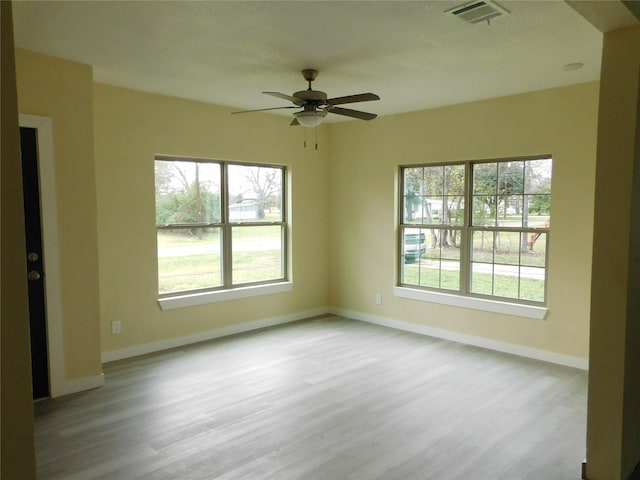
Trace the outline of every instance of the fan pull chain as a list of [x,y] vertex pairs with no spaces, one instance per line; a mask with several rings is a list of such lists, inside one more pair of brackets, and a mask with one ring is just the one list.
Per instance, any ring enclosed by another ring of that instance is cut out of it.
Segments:
[[[318,150],[318,128],[317,126],[314,128],[315,132],[315,141],[314,146],[315,144],[315,150]],[[304,138],[303,143],[305,150],[307,147],[307,128],[304,128]]]

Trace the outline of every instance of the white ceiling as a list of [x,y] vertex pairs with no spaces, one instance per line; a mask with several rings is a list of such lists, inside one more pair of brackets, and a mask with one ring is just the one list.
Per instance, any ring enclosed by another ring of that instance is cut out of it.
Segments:
[[[321,71],[313,86],[333,97],[366,92],[378,93],[382,100],[350,107],[387,115],[585,82],[599,79],[602,34],[564,1],[500,1],[511,13],[488,24],[469,24],[443,12],[463,1],[359,1],[69,1],[14,1],[15,45],[94,66],[95,81],[146,91],[199,100],[238,109],[264,108],[287,105],[286,101],[264,95],[261,91],[276,91],[288,94],[307,88],[299,70],[307,67]],[[576,62],[584,63],[583,69],[566,72],[561,66]]]

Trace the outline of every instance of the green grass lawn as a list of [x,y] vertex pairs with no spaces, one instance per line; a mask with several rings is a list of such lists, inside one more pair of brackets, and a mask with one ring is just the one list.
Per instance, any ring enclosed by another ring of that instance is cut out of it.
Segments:
[[[473,273],[472,282],[470,289],[472,293],[492,295],[508,298],[536,301],[540,302],[544,301],[544,281],[540,280],[507,275],[493,275],[489,273]],[[449,289],[453,291],[458,291],[460,287],[458,270],[441,270],[416,263],[404,264],[403,277],[403,283],[438,288]]]
[[[158,261],[159,293],[165,293],[194,290],[222,286],[222,268],[220,252],[219,228],[200,231],[195,229],[188,231],[175,229],[158,232]],[[282,278],[282,251],[278,248],[265,248],[266,243],[279,245],[281,226],[257,226],[248,228],[238,227],[233,230],[233,248],[232,265],[233,285]]]
[[[159,293],[165,293],[215,287],[222,285],[221,274],[221,265],[219,255],[203,254],[195,254],[170,257],[160,257],[158,261],[159,283]],[[255,282],[281,278],[281,252],[277,250],[263,250],[259,251],[240,251],[235,253],[233,259],[233,280],[234,284]]]
[[[201,229],[175,229],[159,230],[157,236],[158,248],[181,247],[190,246],[197,242],[220,243],[220,238],[219,233],[221,228],[215,227]],[[237,227],[233,229],[233,238],[234,242],[254,242],[263,239],[276,239],[280,238],[281,229],[279,225],[270,225],[266,226],[247,226]]]
[[196,255],[185,255],[169,257],[159,257],[158,262],[159,288],[159,293],[166,293],[180,291],[193,290],[202,288],[213,287],[222,285],[221,280],[221,268],[219,255],[203,254]]

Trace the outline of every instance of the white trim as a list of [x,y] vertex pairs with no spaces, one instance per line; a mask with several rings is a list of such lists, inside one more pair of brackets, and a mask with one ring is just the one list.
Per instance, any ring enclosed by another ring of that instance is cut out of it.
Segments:
[[52,123],[50,118],[41,116],[20,114],[18,119],[21,127],[37,128],[38,152],[38,168],[39,172],[42,233],[45,277],[45,297],[50,393],[50,397],[57,397],[65,394],[69,390],[65,376],[62,302],[58,231],[56,183]]
[[217,328],[191,335],[175,338],[168,339],[156,342],[139,345],[119,350],[111,351],[102,353],[102,362],[105,363],[146,354],[191,344],[231,335],[291,322],[321,315],[325,315],[329,312],[327,308],[321,308],[302,312],[252,321],[240,324]]
[[83,391],[101,387],[104,385],[104,374],[100,373],[98,376],[86,377],[74,380],[67,381],[59,388],[57,396],[67,395]]
[[525,357],[584,370],[588,370],[588,359],[561,354],[494,340],[426,326],[404,321],[336,308],[330,308],[330,313],[337,315],[383,326],[443,339]]
[[544,319],[548,310],[546,307],[540,307],[531,305],[519,304],[505,302],[443,293],[409,288],[405,287],[394,287],[394,294],[398,297],[426,302],[436,303],[465,308],[492,312],[541,320]]
[[214,291],[173,296],[169,297],[161,298],[158,301],[162,310],[168,310],[211,303],[252,297],[257,296],[287,292],[292,290],[292,282],[283,282],[279,283],[235,288],[226,290]]

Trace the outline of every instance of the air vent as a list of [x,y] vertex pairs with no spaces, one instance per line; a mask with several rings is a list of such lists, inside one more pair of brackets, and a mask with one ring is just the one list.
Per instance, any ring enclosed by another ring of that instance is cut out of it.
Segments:
[[485,0],[462,4],[444,12],[460,18],[469,23],[474,24],[482,22],[488,22],[495,18],[509,14],[508,10],[494,2],[489,0]]

